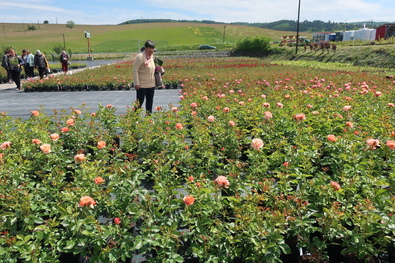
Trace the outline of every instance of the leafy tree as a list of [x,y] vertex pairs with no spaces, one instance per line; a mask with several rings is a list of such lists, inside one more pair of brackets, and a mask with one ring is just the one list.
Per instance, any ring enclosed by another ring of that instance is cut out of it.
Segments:
[[271,45],[270,47],[270,43],[271,39],[267,37],[263,36],[251,36],[243,39],[237,42],[236,49],[236,50],[240,51],[255,52],[265,52],[270,51]]
[[27,31],[28,30],[32,31],[37,30],[37,27],[33,25],[28,25],[27,27]]
[[67,21],[66,23],[66,27],[71,29],[74,28],[75,24],[73,21]]
[[47,24],[49,24],[49,22],[50,21],[46,20],[42,23]]
[[1,49],[4,55],[4,53],[7,53],[5,52],[11,49],[13,49],[15,48],[11,45],[7,44],[6,45],[2,45],[1,48]]
[[54,47],[53,50],[55,53],[60,54],[62,52],[63,48],[61,45],[58,45]]

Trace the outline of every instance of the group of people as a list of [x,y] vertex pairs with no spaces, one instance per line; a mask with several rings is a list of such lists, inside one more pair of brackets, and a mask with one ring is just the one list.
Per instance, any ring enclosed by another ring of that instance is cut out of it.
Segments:
[[[155,44],[148,39],[135,60],[132,73],[139,107],[145,102],[146,110],[148,114],[152,113],[153,101],[155,88],[162,85],[161,77],[164,73],[163,68],[155,63],[155,59],[153,55],[155,50]],[[15,82],[17,91],[21,89],[21,82],[20,75],[23,67],[25,70],[25,75],[29,78],[34,78],[34,68],[38,69],[40,79],[43,79],[49,68],[49,64],[44,54],[39,50],[37,50],[35,55],[31,54],[30,50],[22,50],[22,56],[17,55],[14,49],[5,50],[2,60],[2,66],[7,71],[9,83]],[[62,65],[62,70],[67,74],[69,62],[69,56],[64,50],[60,56],[60,61]]]
[[[21,79],[20,75],[23,67],[27,78],[34,78],[34,69],[37,69],[39,74],[40,79],[43,79],[45,74],[49,73],[49,64],[45,55],[39,50],[37,50],[35,56],[27,49],[22,49],[22,55],[20,56],[17,55],[14,49],[6,50],[2,58],[2,63],[1,65],[7,72],[8,83],[12,83],[12,80],[16,85],[16,90],[21,90]],[[68,54],[63,50],[60,56],[60,60],[62,67],[63,72],[67,73],[68,69],[69,62],[69,58]]]

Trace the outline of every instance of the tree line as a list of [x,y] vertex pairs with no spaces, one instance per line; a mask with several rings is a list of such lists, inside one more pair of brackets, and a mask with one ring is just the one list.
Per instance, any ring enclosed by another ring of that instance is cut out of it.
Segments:
[[[281,20],[273,22],[259,23],[236,22],[228,23],[218,22],[210,20],[183,20],[161,19],[137,19],[135,20],[129,20],[120,24],[128,24],[149,23],[172,22],[200,23],[205,24],[218,24],[241,25],[252,26],[262,28],[270,29],[280,31],[297,31],[297,20]],[[309,20],[305,20],[299,22],[299,30],[302,32],[332,32],[352,30],[356,30],[364,27],[365,26],[369,28],[376,28],[384,24],[386,24],[389,22],[375,22],[371,20],[370,21],[352,22],[336,22],[330,21],[326,22],[319,20],[307,21]]]

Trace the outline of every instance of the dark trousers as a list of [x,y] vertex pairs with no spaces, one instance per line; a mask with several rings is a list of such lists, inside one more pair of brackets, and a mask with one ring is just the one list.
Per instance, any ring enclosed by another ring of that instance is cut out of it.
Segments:
[[21,84],[20,77],[20,71],[16,70],[12,70],[10,71],[12,79],[15,83],[17,87],[15,88],[20,89],[20,82]]
[[24,68],[25,66],[25,71],[26,77],[33,78],[34,76],[34,67],[28,66],[30,65],[25,65]]
[[7,73],[7,81],[10,82],[12,80],[11,71],[8,69],[6,69]]
[[155,87],[151,87],[153,88],[140,88],[139,90],[135,90],[137,91],[137,99],[139,103],[138,107],[141,108],[142,104],[143,104],[145,99],[146,99],[146,103],[145,107],[147,112],[152,113],[153,101],[155,89]]
[[43,79],[44,75],[46,72],[46,68],[42,68],[40,67],[38,68],[40,79]]

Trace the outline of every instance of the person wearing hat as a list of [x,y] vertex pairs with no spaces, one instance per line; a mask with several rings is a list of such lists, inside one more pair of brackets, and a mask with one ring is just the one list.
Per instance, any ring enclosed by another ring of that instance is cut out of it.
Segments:
[[134,85],[136,92],[138,104],[138,108],[141,108],[145,100],[145,108],[148,113],[152,113],[153,101],[155,89],[155,79],[154,75],[156,66],[154,60],[153,54],[155,49],[155,45],[151,40],[147,40],[144,46],[144,50],[136,56],[134,63],[132,72]]
[[49,67],[48,61],[47,60],[44,54],[39,51],[41,50],[37,50],[35,55],[34,58],[34,64],[37,69],[38,69],[39,73],[40,79],[43,79],[44,75]]

